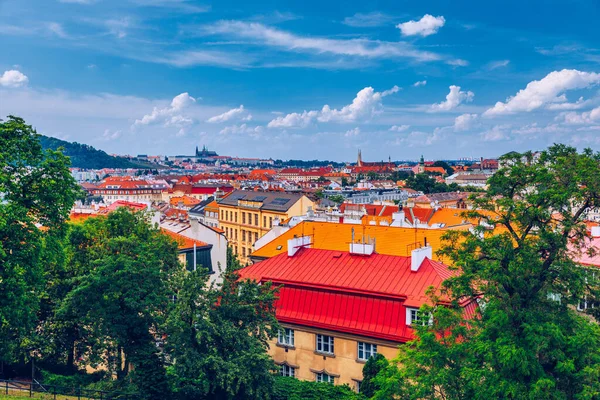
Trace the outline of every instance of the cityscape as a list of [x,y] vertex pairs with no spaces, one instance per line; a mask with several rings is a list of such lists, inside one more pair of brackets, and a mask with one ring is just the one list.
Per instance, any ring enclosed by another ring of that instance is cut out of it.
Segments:
[[5,0],[0,7],[0,181],[0,399],[253,400],[600,399],[600,36],[597,31],[600,5],[592,0],[452,4],[436,0],[428,4],[384,2],[375,4],[294,2],[212,3],[190,0]]

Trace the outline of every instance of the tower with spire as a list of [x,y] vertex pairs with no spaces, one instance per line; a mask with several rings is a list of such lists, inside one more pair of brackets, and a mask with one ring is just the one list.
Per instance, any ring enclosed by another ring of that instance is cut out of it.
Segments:
[[418,165],[418,173],[421,174],[425,173],[425,164],[423,155],[422,154]]
[[362,167],[363,166],[362,164],[362,160],[361,151],[359,148],[358,152],[357,165],[358,167]]

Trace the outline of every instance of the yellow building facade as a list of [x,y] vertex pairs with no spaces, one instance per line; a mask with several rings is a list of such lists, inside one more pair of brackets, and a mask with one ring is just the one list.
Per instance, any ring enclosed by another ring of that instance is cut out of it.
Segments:
[[272,228],[274,223],[288,219],[292,217],[306,214],[310,206],[314,208],[314,203],[304,195],[275,192],[259,192],[235,191],[218,202],[219,217],[219,227],[224,231],[230,246],[242,263],[246,264],[250,261],[249,257],[252,251],[252,244]]
[[[376,353],[380,353],[387,358],[391,359],[397,356],[399,343],[371,338],[289,324],[282,324],[282,329],[278,338],[271,341],[269,352],[276,364],[280,366],[282,375],[291,376],[302,380],[331,382],[337,385],[347,384],[356,391],[360,391],[360,384],[363,378],[362,370],[368,358]],[[327,351],[329,343],[333,344],[332,352]]]

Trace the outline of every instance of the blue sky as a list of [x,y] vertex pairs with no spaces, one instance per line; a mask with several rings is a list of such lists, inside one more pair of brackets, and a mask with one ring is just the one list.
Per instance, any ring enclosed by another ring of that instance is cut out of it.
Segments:
[[539,149],[556,142],[600,150],[600,4],[597,0],[493,1],[365,1],[323,2],[140,0],[0,0],[0,116],[21,115],[43,134],[94,145],[113,154],[187,154],[203,144],[225,156],[353,160],[360,147],[365,160],[434,158],[493,157],[511,150]]

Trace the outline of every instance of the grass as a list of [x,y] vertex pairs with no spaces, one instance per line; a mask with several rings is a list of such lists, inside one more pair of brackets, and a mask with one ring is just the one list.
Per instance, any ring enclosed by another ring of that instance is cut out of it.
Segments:
[[[33,399],[42,400],[54,400],[54,395],[45,393],[33,393],[32,397],[29,397],[29,391],[17,391],[9,390],[7,395],[3,389],[0,395],[0,400],[29,400]],[[56,394],[56,400],[78,400],[77,396],[70,396]],[[83,396],[81,399],[82,400],[86,399]]]

